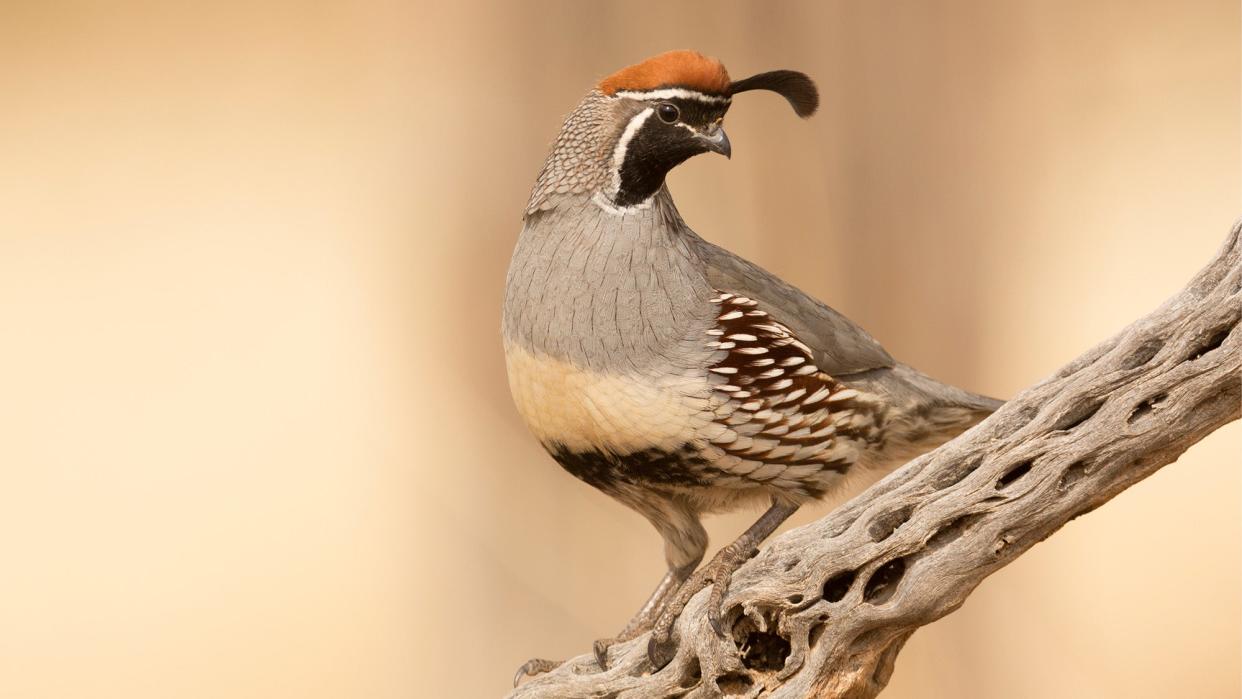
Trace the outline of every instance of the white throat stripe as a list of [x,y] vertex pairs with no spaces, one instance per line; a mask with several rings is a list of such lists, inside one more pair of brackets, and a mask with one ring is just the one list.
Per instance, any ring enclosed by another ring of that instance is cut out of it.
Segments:
[[619,139],[614,150],[612,162],[612,188],[610,193],[615,197],[619,193],[621,185],[620,173],[625,161],[626,152],[629,143],[648,118],[654,113],[654,107],[648,107],[632,117]]
[[731,101],[731,97],[712,95],[692,90],[681,88],[667,88],[662,89],[643,91],[631,91],[625,90],[616,92],[614,96],[634,99],[649,100],[676,99],[674,98],[690,99],[717,104],[724,104]]

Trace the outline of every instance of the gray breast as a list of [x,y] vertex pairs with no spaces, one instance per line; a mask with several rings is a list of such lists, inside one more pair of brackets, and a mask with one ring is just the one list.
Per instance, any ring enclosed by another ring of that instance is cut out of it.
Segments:
[[617,215],[596,204],[588,195],[565,196],[555,207],[529,215],[511,261],[506,288],[503,327],[506,342],[595,371],[611,373],[643,372],[656,369],[677,373],[694,368],[704,371],[711,352],[702,344],[703,333],[713,322],[712,288],[706,280],[701,261],[681,231],[683,225],[666,192],[659,193],[646,208]]

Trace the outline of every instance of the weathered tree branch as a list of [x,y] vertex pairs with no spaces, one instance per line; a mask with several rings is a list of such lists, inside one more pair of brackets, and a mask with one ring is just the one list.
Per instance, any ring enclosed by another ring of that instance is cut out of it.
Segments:
[[677,623],[678,653],[669,665],[653,673],[646,656],[647,635],[611,650],[612,668],[601,673],[592,655],[583,655],[517,689],[512,697],[706,697],[727,694],[781,697],[875,697],[887,683],[903,644],[917,628],[956,610],[981,581],[1074,518],[1092,510],[1181,455],[1187,448],[1242,413],[1242,283],[1241,221],[1235,224],[1218,256],[1167,303],[1008,402],[997,413],[959,438],[913,461],[826,517],[780,536],[736,574],[724,605],[728,638],[719,638],[705,620],[706,589],[694,598]]

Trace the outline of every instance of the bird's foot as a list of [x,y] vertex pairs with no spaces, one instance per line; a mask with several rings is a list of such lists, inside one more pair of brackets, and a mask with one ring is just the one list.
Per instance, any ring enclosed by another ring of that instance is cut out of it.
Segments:
[[725,636],[721,618],[724,597],[728,590],[732,574],[747,560],[757,553],[754,542],[740,539],[720,550],[710,562],[695,572],[680,588],[664,609],[654,624],[648,646],[648,658],[657,669],[671,662],[677,647],[672,641],[672,631],[676,621],[691,598],[704,587],[711,584],[711,591],[707,607],[708,621],[719,636]]
[[[513,686],[517,687],[523,679],[548,672],[562,665],[566,661],[558,661],[536,658],[528,661],[521,666],[514,675]],[[608,649],[616,643],[630,640],[634,635],[626,636],[620,636],[596,640],[593,645],[593,652],[601,671],[608,670]]]
[[516,672],[513,679],[513,686],[516,688],[521,682],[524,679],[548,672],[562,665],[565,661],[558,661],[538,658],[534,658],[521,665]]
[[608,649],[614,644],[628,639],[616,637],[598,639],[593,644],[593,652],[600,669],[606,671],[608,668]]

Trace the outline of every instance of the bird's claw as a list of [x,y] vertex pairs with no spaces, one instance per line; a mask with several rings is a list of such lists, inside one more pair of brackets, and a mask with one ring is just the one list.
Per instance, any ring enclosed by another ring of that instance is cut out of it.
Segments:
[[660,639],[653,633],[649,640],[647,650],[648,659],[656,669],[662,668],[670,662],[675,655],[676,645],[668,638]]
[[608,668],[608,649],[615,643],[617,639],[613,638],[606,639],[598,639],[593,644],[593,652],[596,660],[601,670],[605,672]]
[[548,672],[563,664],[563,661],[556,661],[538,658],[534,658],[521,665],[516,672],[513,679],[513,686],[516,688],[524,678],[531,677]]
[[[565,661],[558,661],[536,658],[528,661],[518,668],[513,679],[513,686],[517,687],[524,678],[531,677],[548,672],[562,665]],[[601,670],[608,670],[607,654],[610,647],[616,642],[615,638],[596,640],[593,645],[594,656]]]
[[[708,622],[720,638],[726,637],[722,616],[722,607],[733,573],[749,556],[740,554],[734,547],[725,547],[708,564],[694,573],[681,587],[656,620],[648,645],[648,657],[654,667],[661,668],[672,660],[676,647],[672,640],[672,632],[676,621],[691,598],[704,587],[710,584],[711,590],[707,608]],[[754,549],[746,549],[747,554]]]
[[[708,621],[714,631],[719,638],[724,638],[725,634],[722,623],[720,606],[717,604],[711,604],[708,610]],[[713,586],[713,599],[715,596],[716,587]]]

